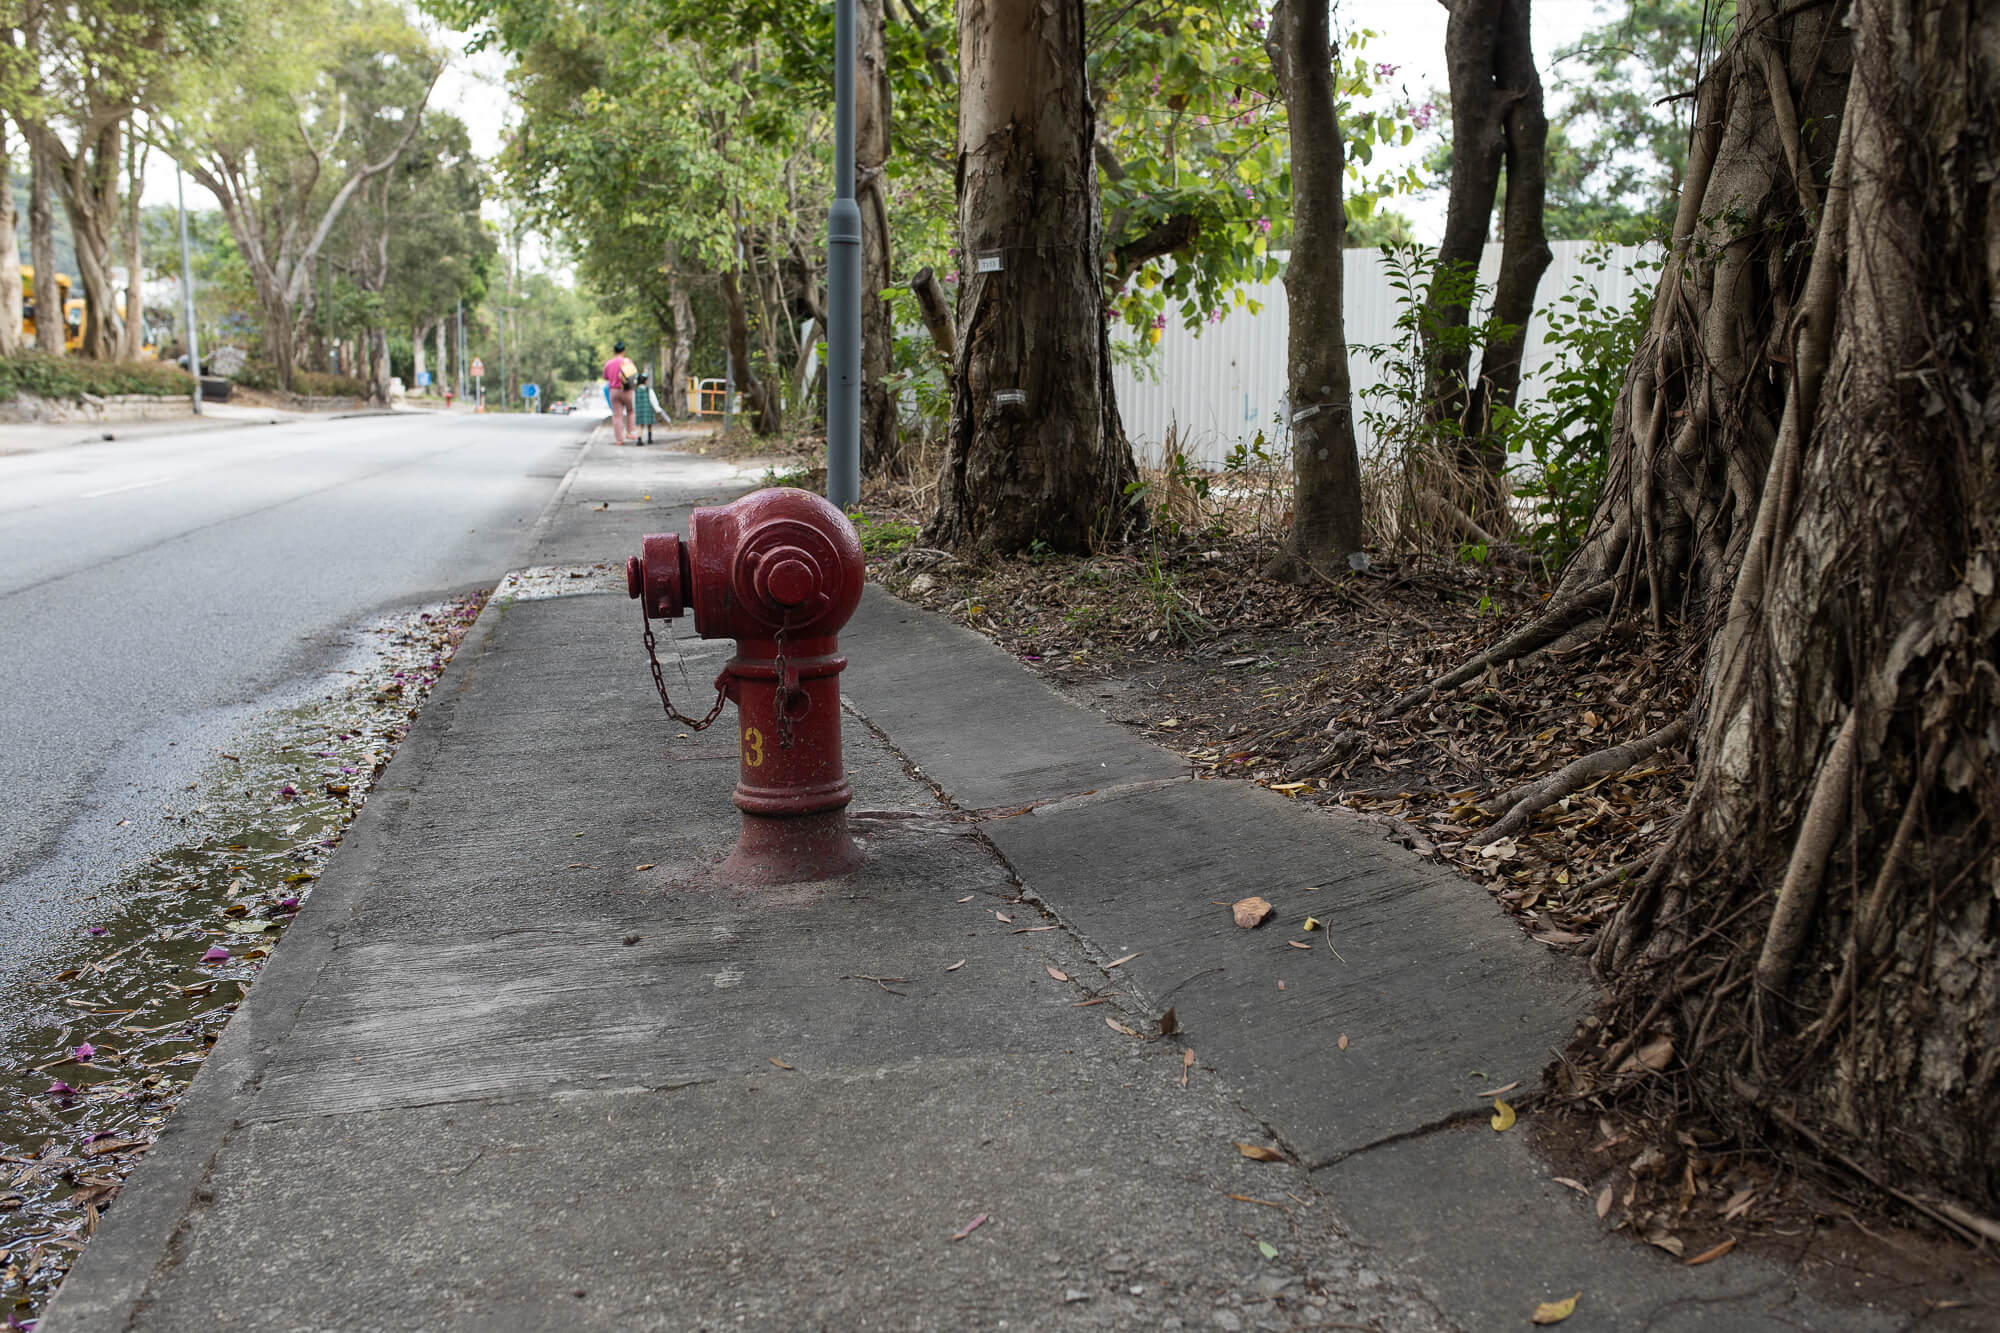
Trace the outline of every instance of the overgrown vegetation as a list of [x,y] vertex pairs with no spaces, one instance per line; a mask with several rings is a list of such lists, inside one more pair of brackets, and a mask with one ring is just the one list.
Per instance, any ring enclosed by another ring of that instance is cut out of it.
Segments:
[[78,399],[86,394],[99,397],[122,395],[174,396],[192,394],[192,380],[185,371],[169,363],[137,361],[101,361],[72,356],[59,357],[36,351],[27,351],[0,360],[0,401],[13,401],[24,393],[46,398]]

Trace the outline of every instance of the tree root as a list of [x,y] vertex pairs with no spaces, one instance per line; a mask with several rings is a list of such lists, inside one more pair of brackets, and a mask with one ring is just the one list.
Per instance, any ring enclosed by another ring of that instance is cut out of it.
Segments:
[[1756,977],[1761,990],[1777,993],[1783,989],[1807,937],[1807,930],[1821,894],[1826,863],[1838,836],[1848,831],[1847,812],[1856,760],[1858,707],[1851,709],[1820,772],[1804,816],[1756,965]]
[[1468,841],[1469,847],[1482,847],[1518,831],[1537,812],[1605,776],[1622,771],[1652,756],[1658,750],[1680,744],[1687,737],[1688,720],[1684,717],[1644,737],[1580,757],[1560,770],[1510,791],[1496,803],[1510,807],[1501,819]]
[[1391,703],[1382,714],[1383,720],[1392,719],[1440,694],[1477,677],[1490,668],[1508,663],[1551,643],[1573,628],[1584,612],[1599,610],[1611,600],[1615,584],[1609,579],[1599,582],[1558,607],[1552,607],[1520,630],[1433,682],[1408,692]]

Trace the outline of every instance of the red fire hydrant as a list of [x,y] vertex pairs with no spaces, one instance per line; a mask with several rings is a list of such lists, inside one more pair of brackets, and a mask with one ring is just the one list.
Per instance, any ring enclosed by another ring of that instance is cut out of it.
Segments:
[[753,493],[727,506],[694,510],[686,543],[674,534],[644,536],[642,556],[627,560],[628,590],[649,620],[678,617],[691,605],[699,637],[736,639],[737,651],[716,680],[719,695],[738,704],[740,775],[732,800],[743,813],[740,840],[721,868],[724,878],[745,883],[780,883],[827,878],[853,869],[861,859],[848,831],[846,809],[853,796],[842,763],[839,675],[846,664],[835,638],[860,601],[865,575],[861,546],[849,520],[828,500],[798,489],[774,488]]

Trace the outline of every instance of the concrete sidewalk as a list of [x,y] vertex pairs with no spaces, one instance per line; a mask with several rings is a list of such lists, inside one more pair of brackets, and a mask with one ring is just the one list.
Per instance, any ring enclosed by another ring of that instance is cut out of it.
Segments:
[[[1479,1089],[1536,1077],[1587,1001],[1581,984],[1460,880],[1394,850],[1373,830],[1238,783],[1193,781],[1178,760],[1054,694],[983,640],[872,590],[846,635],[847,746],[866,868],[833,883],[751,891],[717,886],[709,872],[733,842],[734,728],[689,735],[660,715],[619,564],[645,531],[685,530],[687,509],[737,492],[730,469],[686,456],[592,445],[541,527],[522,593],[490,604],[281,948],[56,1300],[42,1333],[135,1329],[1352,1328],[1399,1330],[1525,1326],[1536,1303],[1584,1291],[1569,1329],[1889,1328],[1896,1320],[1820,1307],[1781,1271],[1746,1255],[1693,1270],[1613,1235],[1511,1134],[1492,1133]],[[680,638],[662,654],[682,708],[699,707],[730,645]],[[1242,932],[1219,905],[1255,892],[1277,904],[1277,921]],[[1290,1162],[1249,1161],[1235,1143],[1280,1145]],[[1148,1040],[1171,1005],[1182,1033]],[[1331,927],[1326,937],[1295,929],[1309,911]]]

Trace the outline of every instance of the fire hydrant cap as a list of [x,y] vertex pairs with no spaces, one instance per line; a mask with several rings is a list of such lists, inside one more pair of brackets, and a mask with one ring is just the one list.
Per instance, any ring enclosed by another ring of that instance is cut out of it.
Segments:
[[795,607],[805,604],[812,596],[818,583],[817,574],[802,552],[787,551],[774,561],[766,564],[765,583],[766,591],[773,601],[782,606]]

